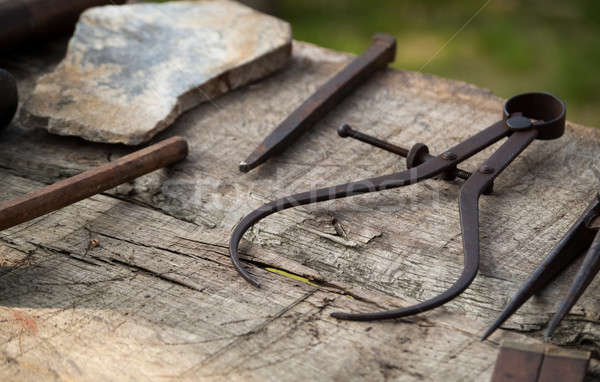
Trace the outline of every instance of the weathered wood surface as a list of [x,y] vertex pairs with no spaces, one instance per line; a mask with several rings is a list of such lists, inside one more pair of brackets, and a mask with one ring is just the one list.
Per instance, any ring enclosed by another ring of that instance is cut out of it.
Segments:
[[[270,217],[250,231],[242,247],[246,264],[264,287],[255,290],[233,271],[227,253],[228,236],[239,219],[265,201],[300,190],[404,170],[404,162],[393,155],[336,136],[335,128],[342,122],[403,145],[426,141],[436,154],[500,118],[501,100],[487,91],[464,83],[390,69],[378,74],[284,154],[247,175],[238,174],[237,164],[283,118],[346,63],[352,56],[295,42],[292,65],[268,79],[236,91],[183,115],[162,137],[181,134],[190,141],[190,156],[186,161],[33,221],[0,233],[0,379],[7,380],[207,380],[322,380],[489,381],[501,339],[539,342],[542,328],[562,298],[575,271],[570,270],[546,291],[524,306],[490,341],[480,343],[479,336],[598,190],[600,130],[569,124],[565,138],[549,142],[536,142],[496,181],[495,194],[481,198],[482,260],[480,274],[467,292],[443,308],[405,320],[375,323],[339,322],[328,315],[337,310],[365,311],[408,304],[430,298],[452,284],[463,266],[457,200],[460,185],[433,180],[406,188],[290,210]],[[0,199],[10,198],[124,155],[132,149],[52,136],[16,121],[0,134]],[[599,351],[600,305],[595,297],[600,290],[597,279],[553,338],[558,344]],[[19,77],[21,94],[26,98],[38,76],[49,71],[65,51],[59,46],[44,51],[5,58],[0,63]],[[266,270],[273,267],[314,279],[313,286]],[[474,170],[489,151],[468,161],[464,167]],[[593,359],[589,380],[599,368]]]

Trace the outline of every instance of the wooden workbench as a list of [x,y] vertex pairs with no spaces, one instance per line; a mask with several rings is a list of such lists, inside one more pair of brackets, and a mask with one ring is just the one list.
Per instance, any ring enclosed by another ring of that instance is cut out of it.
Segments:
[[[438,77],[390,69],[378,74],[298,141],[291,150],[248,174],[239,174],[237,165],[269,131],[353,56],[295,42],[293,63],[276,75],[210,102],[182,116],[161,138],[180,134],[190,141],[190,156],[183,162],[41,218],[0,233],[0,380],[160,380],[318,380],[487,381],[492,373],[500,340],[536,342],[574,275],[575,267],[528,304],[486,343],[478,340],[516,290],[588,204],[600,186],[600,130],[570,124],[561,140],[534,143],[496,182],[494,195],[481,197],[481,270],[467,292],[441,309],[403,320],[371,323],[341,322],[328,316],[333,311],[367,311],[403,306],[432,297],[453,283],[463,266],[457,198],[461,182],[427,181],[410,187],[289,210],[266,219],[248,233],[242,247],[244,263],[264,286],[256,290],[237,275],[230,263],[227,248],[230,231],[243,216],[265,202],[290,193],[403,170],[406,164],[396,156],[354,141],[338,139],[335,129],[344,121],[364,131],[406,146],[425,141],[436,154],[499,119],[503,101],[487,90]],[[80,139],[55,136],[30,128],[22,117],[0,133],[0,199],[8,199],[122,156],[133,148],[88,143]],[[596,280],[552,338],[557,344],[598,352],[600,340],[600,280]],[[36,52],[15,54],[0,63],[18,77],[22,99],[26,99],[39,75],[53,68],[64,53],[63,43]],[[464,163],[472,171],[490,150]],[[600,368],[592,359],[590,381]],[[310,285],[293,275],[311,279]]]

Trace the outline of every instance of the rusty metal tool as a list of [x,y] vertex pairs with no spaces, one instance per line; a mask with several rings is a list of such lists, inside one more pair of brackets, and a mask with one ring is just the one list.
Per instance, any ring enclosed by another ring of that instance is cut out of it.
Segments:
[[533,273],[507,305],[504,310],[491,326],[485,333],[482,340],[486,339],[499,327],[531,297],[539,292],[544,288],[587,250],[582,264],[566,297],[548,325],[545,334],[546,339],[550,336],[564,317],[570,310],[600,270],[600,194],[598,194],[585,211],[574,224],[537,269]]
[[187,142],[182,137],[173,137],[123,157],[117,160],[40,189],[18,198],[0,204],[0,231],[31,220],[112,188],[146,174],[181,160],[187,156],[188,150]]
[[591,355],[589,352],[563,349],[549,345],[537,344],[525,344],[510,342],[504,342],[501,346],[492,377],[490,382],[576,382],[584,380]]
[[[243,278],[258,287],[259,283],[242,267],[238,252],[239,244],[245,232],[255,223],[272,214],[289,208],[362,194],[406,186],[441,175],[445,179],[452,179],[460,173],[467,178],[461,189],[459,197],[460,216],[464,253],[464,264],[461,276],[448,290],[434,298],[410,307],[373,313],[359,314],[335,312],[332,316],[341,319],[362,321],[399,318],[423,312],[442,305],[459,295],[470,285],[477,273],[479,265],[479,239],[478,202],[480,195],[489,190],[495,178],[524,150],[536,139],[549,140],[563,136],[565,126],[566,108],[561,100],[548,93],[525,93],[513,97],[506,101],[503,110],[503,118],[482,131],[455,146],[438,156],[430,156],[426,145],[418,144],[408,151],[400,148],[393,149],[394,145],[389,144],[390,151],[407,155],[408,170],[402,172],[297,194],[285,197],[264,205],[243,218],[234,230],[230,238],[229,251],[234,266]],[[475,173],[469,175],[465,172],[457,170],[457,165],[503,138],[508,138]],[[373,145],[374,139],[363,139]],[[343,128],[339,131],[344,135],[348,130]]]
[[365,52],[355,59],[340,72],[322,86],[309,98],[280,124],[249,156],[246,160],[240,163],[239,168],[241,172],[248,172],[263,163],[275,154],[279,153],[292,144],[297,137],[308,130],[338,104],[349,94],[368,79],[376,71],[382,69],[395,60],[396,50],[396,41],[393,36],[386,34],[376,34],[373,38],[373,43]]
[[32,41],[45,39],[69,33],[73,28],[80,14],[89,7],[111,4],[123,4],[126,0],[0,0],[0,46],[0,51],[5,51],[9,49],[18,48],[24,44]]
[[[411,149],[407,149],[376,138],[352,129],[350,125],[344,124],[338,128],[338,135],[343,138],[349,137],[403,157],[407,159],[407,167],[410,168],[414,167],[420,163],[434,158],[434,156],[430,155],[428,147],[421,143],[415,144]],[[470,172],[458,169],[452,169],[441,174],[446,180],[453,180],[456,178],[466,180],[472,175]]]
[[16,81],[12,75],[5,70],[0,68],[0,129],[10,123],[17,109],[18,103],[18,94]]

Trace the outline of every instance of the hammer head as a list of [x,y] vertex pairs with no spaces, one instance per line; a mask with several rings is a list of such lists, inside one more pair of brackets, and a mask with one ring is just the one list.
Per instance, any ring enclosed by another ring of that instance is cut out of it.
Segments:
[[18,104],[18,93],[16,81],[10,73],[0,68],[0,129],[10,123],[16,112]]

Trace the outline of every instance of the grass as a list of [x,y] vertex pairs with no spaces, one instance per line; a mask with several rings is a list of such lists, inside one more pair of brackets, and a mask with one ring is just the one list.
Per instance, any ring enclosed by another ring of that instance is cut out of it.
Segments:
[[267,7],[270,12],[290,22],[293,28],[295,38],[334,49],[358,53],[368,45],[374,32],[386,32],[395,35],[398,40],[398,54],[395,66],[404,69],[420,71],[465,81],[490,89],[499,96],[506,97],[525,91],[541,90],[552,92],[566,101],[570,120],[593,126],[600,126],[600,77],[597,72],[600,67],[600,2],[593,0],[560,1],[556,0],[492,0],[458,35],[436,54],[479,8],[485,4],[485,0],[442,1],[438,0],[405,1],[383,0],[369,1],[359,0],[273,0]]

